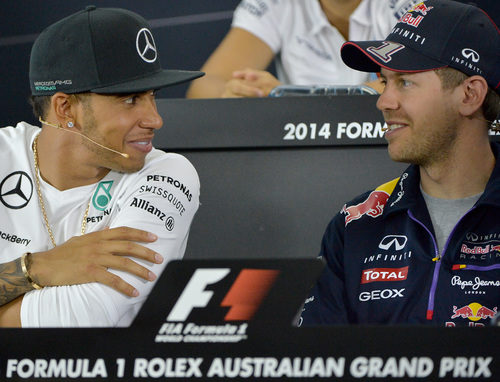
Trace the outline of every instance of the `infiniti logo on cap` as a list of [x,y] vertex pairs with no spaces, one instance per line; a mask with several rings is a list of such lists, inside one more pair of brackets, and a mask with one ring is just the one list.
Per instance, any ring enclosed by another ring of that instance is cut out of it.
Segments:
[[465,48],[462,50],[462,54],[465,58],[470,59],[474,62],[476,63],[479,62],[480,58],[479,54],[475,51],[469,48]]
[[137,51],[140,57],[145,61],[149,63],[155,62],[157,57],[157,51],[155,43],[151,32],[146,28],[142,28],[138,33],[136,39],[136,45]]

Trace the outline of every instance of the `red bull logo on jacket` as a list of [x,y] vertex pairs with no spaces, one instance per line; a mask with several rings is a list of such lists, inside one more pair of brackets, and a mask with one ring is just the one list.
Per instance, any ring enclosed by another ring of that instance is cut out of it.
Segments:
[[490,319],[494,317],[497,313],[497,306],[491,309],[478,303],[473,303],[461,307],[453,306],[453,314],[450,319],[459,318],[466,318],[472,321],[478,321],[482,319]]
[[345,214],[345,226],[347,226],[351,221],[359,219],[366,215],[375,218],[382,215],[386,203],[400,178],[397,178],[380,186],[370,193],[367,199],[359,204],[350,206],[344,205],[341,211],[342,214]]

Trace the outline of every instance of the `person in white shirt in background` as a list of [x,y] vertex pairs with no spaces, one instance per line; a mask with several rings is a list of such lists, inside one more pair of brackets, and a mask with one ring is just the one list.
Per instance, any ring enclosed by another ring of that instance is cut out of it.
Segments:
[[[384,38],[404,13],[419,1],[411,0],[243,0],[235,10],[231,29],[200,70],[206,73],[205,77],[191,84],[187,93],[187,98],[250,97],[260,97],[267,96],[273,88],[282,84],[303,85],[360,85],[365,84],[380,92],[383,88],[375,75],[354,71],[344,64],[339,55],[340,48],[347,39],[371,40]],[[267,70],[274,58],[276,63],[277,78]]]

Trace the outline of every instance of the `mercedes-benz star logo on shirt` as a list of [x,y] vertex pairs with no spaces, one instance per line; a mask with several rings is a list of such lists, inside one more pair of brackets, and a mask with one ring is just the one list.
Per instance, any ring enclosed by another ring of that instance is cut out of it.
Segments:
[[157,51],[155,43],[151,32],[146,28],[142,28],[138,33],[136,39],[136,45],[137,51],[143,60],[149,63],[156,61],[157,55]]
[[11,209],[20,209],[26,206],[30,200],[33,192],[33,182],[26,172],[20,171],[16,171],[4,178],[0,184],[0,201],[7,207]]

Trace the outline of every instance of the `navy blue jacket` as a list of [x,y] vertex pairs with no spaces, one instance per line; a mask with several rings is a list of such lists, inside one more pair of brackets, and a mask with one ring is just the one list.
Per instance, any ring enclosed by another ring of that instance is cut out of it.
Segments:
[[[428,324],[447,326],[476,326],[487,325],[496,314],[500,305],[500,161],[497,160],[495,168],[483,194],[474,206],[460,220],[452,231],[441,254],[438,250],[430,217],[419,186],[420,178],[418,166],[411,165],[400,177],[358,197],[345,205],[329,224],[323,238],[320,256],[326,261],[326,268],[306,302],[300,324],[309,325],[358,323],[371,324],[395,324],[399,323]],[[493,144],[492,148],[497,159],[500,145]]]

